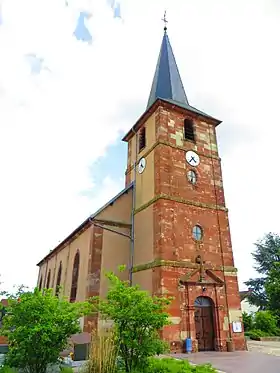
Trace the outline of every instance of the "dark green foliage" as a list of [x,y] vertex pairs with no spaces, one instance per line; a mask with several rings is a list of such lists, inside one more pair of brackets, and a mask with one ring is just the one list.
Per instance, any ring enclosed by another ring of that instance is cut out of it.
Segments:
[[122,281],[113,273],[106,273],[110,285],[106,300],[97,299],[99,311],[103,318],[114,321],[114,328],[119,346],[119,353],[121,360],[123,369],[127,372],[131,372],[137,370],[141,371],[146,365],[149,357],[158,354],[165,353],[167,345],[159,338],[159,332],[164,326],[169,324],[168,317],[170,316],[165,312],[171,300],[166,297],[152,297],[146,292],[140,290],[138,286],[129,286],[128,281]]
[[187,360],[178,360],[170,358],[156,359],[158,358],[150,358],[148,364],[145,369],[143,373],[190,373],[194,372],[201,373],[216,373],[217,371],[209,365],[204,365],[194,366],[190,364]]
[[278,326],[280,326],[279,319],[280,321],[280,263],[276,262],[271,270],[270,270],[267,281],[265,285],[265,289],[267,294],[268,302],[268,308],[274,313],[278,320]]
[[253,329],[253,317],[252,315],[245,312],[244,313],[243,311],[242,316],[243,321],[244,329],[245,332],[249,331]]
[[249,290],[250,288],[250,293],[247,298],[250,304],[257,306],[261,310],[265,310],[267,306],[267,298],[264,287],[265,286],[266,278],[262,278],[250,279],[244,283],[248,286]]
[[255,314],[254,323],[254,328],[263,332],[268,336],[275,336],[277,335],[279,331],[277,327],[277,322],[276,318],[271,312],[267,311],[260,311]]
[[249,334],[247,334],[250,338],[250,339],[254,340],[258,340],[262,337],[268,337],[269,335],[261,330],[257,329],[252,329],[251,331],[247,332]]
[[242,313],[245,335],[250,337],[252,339],[258,339],[261,337],[266,337],[279,336],[280,332],[277,323],[277,318],[274,314],[269,311],[258,311],[254,316],[246,313],[247,312]]
[[269,301],[265,289],[266,282],[268,277],[270,273],[275,267],[275,263],[280,263],[280,239],[279,235],[272,233],[268,233],[263,239],[259,241],[255,244],[256,248],[255,252],[251,253],[256,263],[255,269],[263,276],[255,279],[251,279],[244,283],[253,291],[248,297],[250,303],[260,307],[260,310],[264,310],[268,308]]
[[28,292],[20,294],[20,299],[10,298],[7,313],[3,320],[2,334],[8,337],[9,345],[9,350],[7,354],[7,365],[23,369],[28,373],[44,373],[48,365],[57,363],[60,352],[67,347],[69,337],[80,331],[79,318],[90,311],[90,305],[87,303],[70,303],[65,299],[60,299],[52,294],[52,289],[46,289],[42,292],[35,288],[34,292]]

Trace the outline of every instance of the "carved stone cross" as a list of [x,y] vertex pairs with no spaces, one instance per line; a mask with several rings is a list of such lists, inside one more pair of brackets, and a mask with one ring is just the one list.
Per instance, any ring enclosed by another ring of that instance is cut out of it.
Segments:
[[204,282],[205,280],[205,261],[203,259],[202,255],[198,255],[196,258],[196,263],[200,265],[200,273],[199,282]]

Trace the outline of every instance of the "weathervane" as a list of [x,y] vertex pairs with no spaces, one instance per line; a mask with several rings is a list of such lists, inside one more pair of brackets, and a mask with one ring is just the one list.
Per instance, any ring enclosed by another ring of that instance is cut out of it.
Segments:
[[164,29],[165,33],[167,30],[167,24],[168,22],[166,18],[166,9],[164,13],[164,18],[162,20],[164,23],[165,24]]

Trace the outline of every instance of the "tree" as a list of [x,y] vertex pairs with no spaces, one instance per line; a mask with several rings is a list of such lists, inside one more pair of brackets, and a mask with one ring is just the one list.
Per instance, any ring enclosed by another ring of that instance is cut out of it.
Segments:
[[0,333],[8,338],[9,344],[9,351],[7,355],[7,364],[14,367],[23,369],[29,373],[43,373],[46,371],[48,364],[56,363],[59,357],[60,352],[67,347],[69,337],[80,331],[79,318],[83,315],[89,312],[91,306],[87,303],[70,303],[65,299],[59,298],[53,295],[52,289],[45,289],[40,292],[37,288],[33,291],[25,292],[21,293],[20,298],[10,297],[7,313],[3,319],[3,327]]
[[139,289],[139,286],[129,286],[129,282],[120,280],[114,273],[111,272],[106,274],[110,285],[106,300],[98,300],[100,313],[103,318],[114,322],[114,329],[119,346],[119,354],[124,366],[126,372],[142,370],[148,360],[148,357],[163,353],[166,349],[166,344],[160,339],[159,332],[164,326],[169,324],[168,317],[170,316],[165,312],[171,301],[171,298],[151,296],[146,292]]
[[244,327],[244,331],[247,332],[253,329],[253,317],[252,315],[245,312],[242,313],[242,318]]
[[273,267],[270,271],[266,282],[265,287],[266,292],[268,301],[268,307],[278,318],[278,322],[280,325],[280,263],[276,262]]
[[254,323],[254,329],[259,330],[260,330],[265,333],[269,336],[272,336],[277,335],[278,331],[277,325],[277,321],[274,315],[269,311],[260,311],[255,314]]
[[250,279],[245,283],[251,291],[250,295],[248,297],[249,302],[257,306],[262,310],[265,310],[268,306],[268,300],[265,288],[266,281],[269,273],[274,267],[275,263],[280,263],[280,239],[279,235],[272,233],[268,233],[263,239],[255,243],[256,249],[252,254],[252,255],[256,263],[255,269],[262,276],[254,279]]

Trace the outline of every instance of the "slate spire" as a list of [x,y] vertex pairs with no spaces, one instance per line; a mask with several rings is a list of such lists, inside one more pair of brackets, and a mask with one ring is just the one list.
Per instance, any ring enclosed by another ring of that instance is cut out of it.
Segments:
[[163,38],[155,72],[147,107],[148,108],[155,102],[157,98],[172,100],[182,104],[189,105],[188,101],[183,85],[176,62],[169,39],[167,34],[166,19],[164,19],[165,25]]

